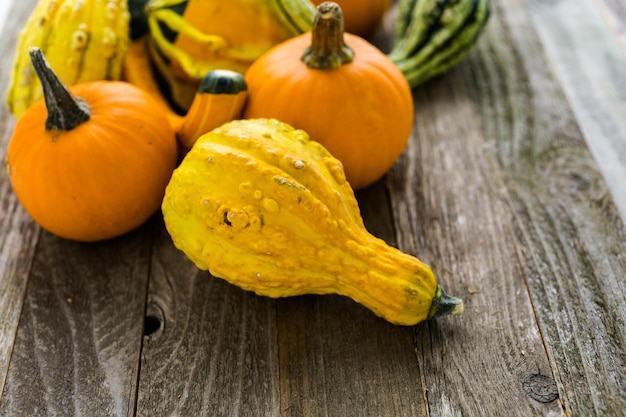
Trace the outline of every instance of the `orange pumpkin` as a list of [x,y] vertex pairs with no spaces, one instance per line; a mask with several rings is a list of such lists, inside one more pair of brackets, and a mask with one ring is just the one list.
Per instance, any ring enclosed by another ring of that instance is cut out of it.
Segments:
[[140,225],[158,210],[166,187],[177,160],[177,145],[175,135],[164,113],[150,94],[125,82],[101,81],[79,84],[68,89],[59,81],[39,49],[32,49],[30,57],[42,83],[44,98],[29,108],[16,123],[7,151],[7,163],[11,184],[20,202],[36,222],[52,233],[65,238],[81,241],[95,241],[111,238],[127,232]]
[[[336,0],[336,3],[342,8],[345,19],[345,29],[347,32],[361,36],[366,36],[370,35],[378,28],[390,6],[391,0]],[[312,3],[317,6],[323,2],[323,0],[312,0]]]
[[384,175],[393,165],[405,147],[412,129],[414,114],[411,90],[403,74],[381,51],[361,38],[343,32],[342,11],[336,3],[326,2],[318,7],[312,33],[302,35],[278,45],[259,58],[249,69],[245,75],[248,88],[248,102],[243,116],[247,118],[275,118],[307,132],[313,140],[318,141],[343,163],[347,179],[355,190],[369,185]]

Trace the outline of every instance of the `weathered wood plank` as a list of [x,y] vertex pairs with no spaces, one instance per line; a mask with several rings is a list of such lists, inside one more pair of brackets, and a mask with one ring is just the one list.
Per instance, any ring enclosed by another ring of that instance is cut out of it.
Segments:
[[[276,301],[252,295],[197,270],[171,244],[158,219],[156,240],[148,227],[117,240],[94,245],[72,244],[43,233],[38,249],[39,230],[15,201],[4,169],[0,174],[0,415],[135,415],[155,416],[186,415],[237,416],[380,416],[621,415],[626,407],[626,288],[626,233],[617,208],[623,207],[624,95],[624,6],[618,1],[547,2],[494,0],[494,17],[475,54],[453,72],[415,91],[418,114],[415,135],[405,155],[387,179],[358,195],[369,231],[432,264],[446,290],[465,298],[467,311],[463,317],[443,318],[411,328],[391,326],[348,299],[334,296],[308,296]],[[14,1],[0,44],[1,51],[12,50],[16,33],[37,0]],[[0,145],[4,151],[14,120],[3,110],[0,114]],[[0,62],[0,79],[8,80],[9,59]],[[151,278],[145,323],[144,310],[148,274]],[[389,187],[391,211],[384,187]]]
[[84,244],[63,240],[46,233],[42,233],[31,271],[27,294],[0,408],[0,416],[35,416],[39,415],[74,416],[133,416],[144,322],[145,301],[149,271],[151,229],[155,222],[150,222],[143,227],[121,238],[99,243]]
[[[0,393],[3,388],[13,344],[25,294],[28,274],[35,246],[36,246],[39,229],[21,207],[12,191],[7,173],[4,167],[0,171],[0,332]],[[5,57],[13,57],[18,30],[29,15],[36,0],[18,2],[3,2],[0,8],[0,25],[3,35],[0,39],[0,49]],[[15,121],[3,104],[0,113],[0,161],[3,161]],[[0,97],[4,100],[12,67],[12,59],[2,59],[0,63],[0,79],[5,80],[0,87]]]
[[565,1],[549,2],[538,0],[527,0],[529,12],[535,24],[536,32],[546,52],[545,64],[550,66],[559,81],[576,117],[577,122],[588,141],[588,146],[599,163],[599,167],[612,191],[614,201],[624,218],[626,218],[626,187],[623,182],[626,177],[626,87],[626,33],[622,33],[622,40],[613,28],[626,28],[626,8],[612,1],[601,9],[597,0],[578,0],[575,5]]
[[556,381],[561,401],[568,415],[622,415],[626,407],[626,310],[624,303],[626,296],[626,234],[624,225],[587,143],[555,74],[545,55],[552,52],[550,48],[543,49],[537,34],[543,31],[538,25],[556,25],[554,19],[538,18],[539,9],[533,9],[534,16],[532,20],[526,7],[518,2],[495,1],[494,7],[495,18],[473,59],[469,60],[464,74],[481,117],[481,126],[485,133],[485,150],[494,157],[504,182],[503,195],[513,215],[514,242]]
[[541,339],[515,248],[511,213],[505,203],[502,179],[490,154],[484,152],[485,140],[467,91],[456,71],[415,90],[415,100],[418,111],[414,138],[389,181],[392,205],[399,235],[399,246],[431,264],[441,284],[449,293],[462,297],[467,305],[462,317],[440,318],[416,328],[416,344],[431,415],[506,416],[563,415],[554,395],[540,402],[523,387],[539,379],[545,380],[555,389],[547,356]]
[[5,24],[8,16],[11,15],[12,9],[11,11],[13,4],[16,2],[10,1],[5,1],[1,3],[0,4],[0,28],[5,29]]
[[[306,296],[278,301],[278,341],[280,348],[280,378],[282,416],[370,417],[387,416],[427,416],[419,367],[416,359],[411,328],[391,325],[349,299],[336,296]],[[393,244],[394,240],[387,195],[379,183],[357,194],[366,226],[371,233]]]
[[158,237],[155,241],[147,311],[148,322],[152,329],[146,337],[143,348],[139,384],[137,415],[151,417],[179,415],[223,417],[250,416],[279,416],[278,375],[275,312],[274,301],[242,290],[197,269],[173,244],[163,226]]
[[616,32],[622,47],[626,52],[626,4],[621,0],[599,0],[597,3],[601,12],[605,17],[606,21],[609,23],[609,27],[615,30]]

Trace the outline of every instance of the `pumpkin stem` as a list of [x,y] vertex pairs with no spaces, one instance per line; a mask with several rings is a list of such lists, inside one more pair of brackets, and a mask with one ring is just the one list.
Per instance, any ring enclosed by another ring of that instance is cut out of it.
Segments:
[[40,48],[34,47],[30,47],[29,53],[32,64],[42,86],[44,98],[48,114],[45,124],[46,130],[59,130],[68,131],[73,129],[89,119],[91,115],[89,107],[85,101],[78,97],[73,96],[67,87],[63,84],[49,64]]
[[354,51],[344,42],[344,22],[342,10],[339,5],[333,2],[324,2],[318,6],[313,24],[311,36],[311,44],[305,51],[302,57],[303,62],[310,68],[319,69],[330,69],[337,68],[352,61],[354,57]]

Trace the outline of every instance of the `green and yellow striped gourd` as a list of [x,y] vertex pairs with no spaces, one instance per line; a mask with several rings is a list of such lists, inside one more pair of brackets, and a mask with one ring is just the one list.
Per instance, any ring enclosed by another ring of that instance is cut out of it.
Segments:
[[14,59],[13,68],[6,101],[11,112],[18,117],[36,101],[42,97],[42,90],[30,60],[29,51],[30,47],[38,47],[45,55],[61,81],[68,86],[88,81],[107,80],[120,80],[124,58],[129,42],[129,26],[130,16],[126,0],[40,0],[31,14],[20,33]]
[[488,20],[490,12],[490,0],[399,0],[397,21],[395,22],[394,45],[388,56],[402,71],[412,87],[419,85],[434,77],[447,71],[464,59],[474,46]]

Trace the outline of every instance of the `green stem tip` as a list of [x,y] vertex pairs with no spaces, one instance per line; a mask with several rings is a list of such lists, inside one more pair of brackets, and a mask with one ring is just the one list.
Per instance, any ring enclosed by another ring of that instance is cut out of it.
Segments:
[[437,285],[437,290],[432,303],[428,318],[429,319],[436,317],[447,315],[459,315],[463,313],[464,309],[463,301],[459,298],[447,295],[441,287]]

